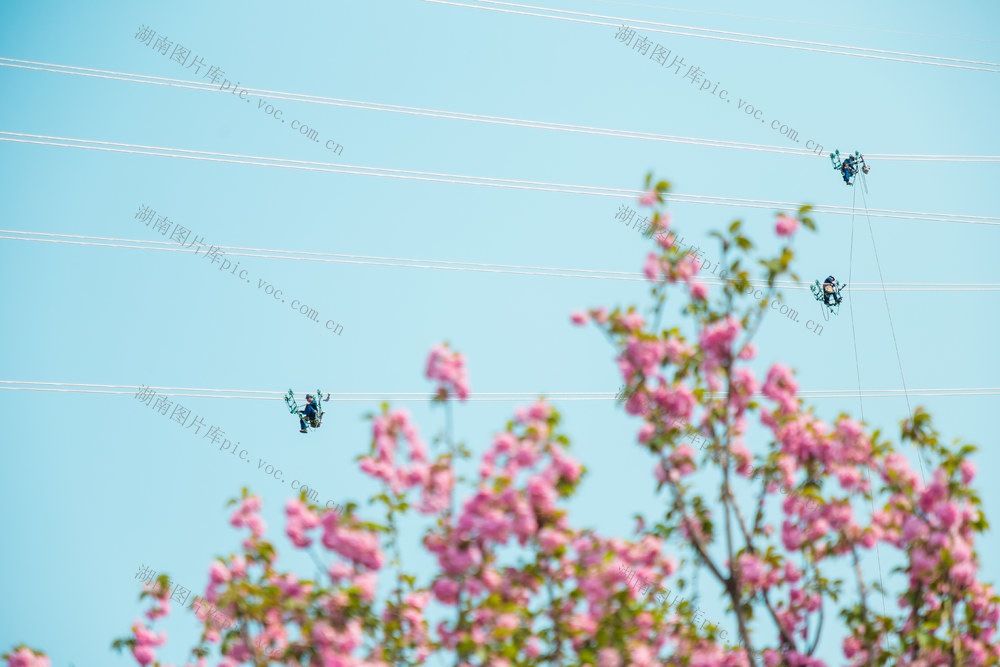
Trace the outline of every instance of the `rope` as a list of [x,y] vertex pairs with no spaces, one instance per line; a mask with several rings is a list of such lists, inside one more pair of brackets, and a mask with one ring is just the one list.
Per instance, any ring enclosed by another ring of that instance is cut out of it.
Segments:
[[[883,294],[895,351],[896,351],[897,361],[900,373],[907,410],[911,420],[913,416],[906,387],[905,379],[897,339],[895,334],[887,295],[883,288]],[[879,273],[880,281],[884,283],[882,272],[880,267],[874,235],[870,220],[868,218],[868,226],[871,238],[876,261],[876,265]],[[926,483],[924,469],[923,454],[918,451],[918,461],[920,468],[922,481]],[[866,210],[867,212],[867,198],[863,191],[862,195]]]
[[[848,299],[849,303],[852,337],[856,367],[858,394],[862,423],[866,421],[864,416],[863,397],[861,393],[861,384],[859,354],[856,336],[852,299]],[[876,552],[880,581],[880,587],[883,610],[883,616],[887,616],[885,600],[885,588],[880,556],[880,548],[876,543]],[[848,284],[852,285],[853,263],[854,217],[852,213]],[[852,188],[852,212],[856,205],[857,188]],[[873,489],[870,471],[866,466],[865,470],[870,490]],[[872,514],[875,514],[874,494],[870,497]]]

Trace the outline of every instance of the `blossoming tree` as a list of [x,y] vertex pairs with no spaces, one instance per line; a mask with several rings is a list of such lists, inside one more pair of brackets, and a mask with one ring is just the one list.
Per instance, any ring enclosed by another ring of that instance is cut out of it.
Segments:
[[[926,479],[894,445],[845,415],[828,424],[803,405],[792,371],[776,362],[760,380],[747,364],[757,355],[753,341],[779,278],[790,273],[791,241],[801,224],[813,228],[807,207],[776,218],[775,233],[789,240],[777,256],[760,262],[768,298],[742,307],[751,276],[743,260],[754,247],[737,221],[717,237],[726,268],[712,294],[699,277],[699,260],[675,246],[662,196],[670,186],[648,180],[641,204],[654,210],[648,235],[658,246],[644,264],[654,300],[652,326],[636,309],[574,313],[573,322],[601,327],[616,348],[627,412],[641,420],[636,442],[651,455],[649,479],[663,498],[663,507],[631,542],[574,525],[564,506],[586,471],[570,454],[557,411],[543,400],[520,409],[484,450],[472,489],[459,499],[454,463],[473,454],[452,440],[449,411],[470,392],[464,357],[442,344],[431,351],[425,375],[437,383],[436,401],[443,404],[449,425],[434,457],[407,412],[385,406],[373,418],[369,452],[359,457],[359,470],[382,483],[372,511],[327,510],[308,503],[304,494],[287,501],[285,533],[295,549],[307,550],[324,569],[324,581],[303,580],[278,568],[258,499],[244,489],[229,523],[247,533],[240,551],[211,563],[205,599],[235,623],[218,624],[207,607],[197,611],[205,626],[189,663],[201,666],[217,650],[221,666],[269,664],[351,666],[420,665],[437,655],[460,667],[548,665],[646,666],[997,665],[1000,653],[994,642],[1000,606],[992,587],[979,581],[975,536],[987,527],[972,480],[971,446],[944,446],[921,409],[902,424],[901,439],[927,468]],[[728,611],[733,632],[702,620],[692,601],[679,595],[686,586],[673,552],[711,576]],[[432,520],[420,544],[437,562],[435,574],[424,582],[405,570],[400,545],[400,521],[414,511]],[[155,653],[168,639],[139,620],[113,647],[129,650],[140,665],[161,665]],[[144,591],[149,624],[170,613],[171,594],[165,576]],[[684,294],[695,340],[659,325],[669,304]],[[884,587],[862,564],[874,549],[898,566]],[[11,667],[49,666],[49,659],[21,645],[4,656]],[[837,623],[840,655],[817,655],[822,635]],[[830,571],[852,571],[854,580],[831,579]],[[665,589],[648,596],[654,579]],[[796,489],[782,499],[778,488]]]

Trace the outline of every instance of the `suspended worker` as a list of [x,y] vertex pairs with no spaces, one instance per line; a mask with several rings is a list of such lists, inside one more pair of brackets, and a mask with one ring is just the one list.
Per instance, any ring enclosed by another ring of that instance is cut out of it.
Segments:
[[824,282],[823,287],[823,300],[826,305],[831,306],[840,305],[842,299],[837,282],[833,276],[828,276]]
[[834,168],[840,171],[845,183],[853,186],[852,179],[858,172],[860,166],[860,171],[865,174],[869,173],[870,168],[866,163],[863,156],[858,151],[853,155],[848,156],[842,160],[840,158],[839,149],[835,153],[831,153],[830,155]]
[[307,404],[306,405],[303,411],[299,411],[299,415],[304,415],[300,419],[300,433],[307,433],[308,431],[306,421],[308,419],[310,423],[315,422],[317,414],[317,409],[315,404],[313,395],[307,394],[305,398]]

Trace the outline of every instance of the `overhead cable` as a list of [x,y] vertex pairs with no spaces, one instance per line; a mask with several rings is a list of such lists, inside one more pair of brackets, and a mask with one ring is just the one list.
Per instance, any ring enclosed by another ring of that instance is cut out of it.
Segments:
[[691,13],[761,21],[816,26],[826,28],[846,29],[860,31],[876,32],[942,39],[953,39],[982,42],[992,44],[1000,44],[1000,42],[965,36],[951,35],[944,35],[893,30],[860,26],[840,25],[781,18],[753,16],[712,11],[660,6],[615,0],[590,0],[594,2],[598,2],[685,13]]
[[[79,139],[45,135],[0,131],[0,141],[173,158],[344,174],[523,190],[552,192],[632,199],[640,197],[644,192],[630,189],[557,183],[517,179],[511,179],[351,165],[186,149],[170,148],[126,143]],[[918,212],[887,209],[870,209],[871,217],[971,224],[1000,225],[1000,218],[959,214]],[[702,195],[691,195],[672,193],[663,196],[668,201],[746,208],[772,209],[776,207],[795,210],[800,207],[798,203]],[[845,207],[830,205],[813,205],[814,212],[850,216],[850,210]]]
[[[490,0],[479,0],[479,5],[449,0],[422,0],[425,2],[505,13],[532,16],[579,23],[610,26],[646,24],[638,27],[650,32],[805,51],[943,67],[990,72],[995,73],[1000,72],[1000,63],[866,48],[847,45],[841,45],[727,31],[581,12]],[[484,3],[509,7],[516,7],[554,13],[547,14],[488,6]],[[696,32],[682,32],[657,26],[673,27]],[[804,45],[833,46],[833,50]],[[613,19],[613,22],[597,21],[591,18]],[[559,14],[589,17],[590,18],[576,18]],[[741,39],[732,36],[746,36],[754,39]],[[886,53],[912,57],[894,57]],[[987,65],[981,68],[972,65]]]
[[[406,114],[410,115],[574,133],[606,136],[709,147],[813,157],[825,155],[809,149],[656,133],[498,116],[326,97],[263,89],[247,88],[247,91],[277,99],[332,106]],[[0,57],[0,66],[133,82],[214,92],[218,92],[220,88],[212,83],[137,74]],[[1000,162],[1000,155],[919,155],[870,153],[865,156],[885,162],[894,161],[976,162],[989,163]]]
[[[551,267],[499,264],[375,256],[242,247],[220,245],[215,247],[232,256],[255,257],[259,258],[382,266],[402,268],[416,268],[526,275],[649,282],[643,273]],[[167,241],[146,241],[134,239],[0,229],[0,240],[17,240],[21,241],[189,253],[197,254],[199,250],[194,248],[188,249]],[[937,291],[960,292],[1000,291],[1000,284],[994,283],[887,283],[885,288],[891,291]],[[808,290],[811,283],[803,281],[775,280],[774,284],[781,289]],[[856,283],[851,286],[854,291],[880,291],[883,283]],[[725,280],[705,274],[697,277],[699,281],[712,286],[725,285]],[[749,284],[754,287],[767,287],[767,280],[749,279]],[[114,243],[100,243],[94,241],[110,241]],[[72,239],[91,239],[86,242]],[[239,249],[248,252],[232,252]],[[385,261],[363,261],[372,259]],[[534,269],[529,271],[515,269]]]
[[[122,395],[135,394],[139,385],[88,384],[0,380],[0,390]],[[504,402],[533,400],[542,396],[551,401],[615,401],[619,400],[614,392],[564,392],[556,393],[534,392],[472,392],[467,400],[487,402]],[[163,396],[274,401],[283,400],[285,393],[277,391],[165,387],[148,386]],[[436,395],[432,392],[324,392],[329,393],[331,402],[361,402],[381,398],[394,401],[432,401]],[[1000,395],[1000,388],[954,388],[950,389],[927,389],[909,390],[909,394],[915,396],[963,396]],[[797,392],[802,399],[827,398],[841,398],[859,395],[855,390],[814,390]],[[863,397],[899,397],[898,390],[862,390]],[[719,392],[708,392],[712,398],[722,398],[726,394]],[[100,387],[103,389],[84,389],[80,387]],[[177,393],[185,391],[210,393]],[[758,392],[753,396],[763,396]]]

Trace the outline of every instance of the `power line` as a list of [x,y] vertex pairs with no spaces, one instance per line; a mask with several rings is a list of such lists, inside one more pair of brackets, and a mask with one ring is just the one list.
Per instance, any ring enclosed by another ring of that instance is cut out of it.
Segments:
[[[245,88],[248,91],[278,99],[331,106],[389,112],[427,117],[575,133],[730,149],[814,157],[819,154],[809,149],[656,133],[498,116],[326,97],[263,89]],[[185,88],[218,93],[218,87],[210,83],[138,74],[0,57],[0,66],[157,85]],[[885,162],[891,161],[978,162],[987,163],[1000,162],[1000,155],[932,155],[882,154],[870,153],[865,156]]]
[[[317,262],[383,266],[402,268],[417,268],[462,271],[496,273],[545,276],[553,277],[592,278],[601,278],[609,280],[640,281],[645,279],[638,277],[625,277],[603,276],[584,274],[567,274],[551,272],[533,272],[467,267],[405,264],[331,258],[297,257],[282,255],[268,255],[253,253],[240,253],[228,252],[229,255],[275,259],[284,259]],[[194,253],[196,249],[189,250],[182,248],[134,245],[122,245],[55,239],[36,239],[24,237],[18,237],[0,236],[0,239],[44,242],[49,243],[129,248],[147,250]],[[221,249],[226,246],[215,246]]]
[[[901,52],[784,38],[666,23],[580,12],[489,0],[478,0],[484,3],[590,17],[583,19],[553,14],[544,14],[443,0],[422,0],[433,3],[506,13],[539,17],[572,22],[607,26],[645,24],[641,29],[652,32],[788,49],[900,62],[999,73],[1000,63]],[[651,26],[664,26],[700,32],[684,32]],[[757,41],[722,35],[742,36],[771,41]],[[588,18],[600,18],[613,19],[615,23],[590,20]],[[899,58],[883,54],[891,54],[916,57]],[[838,50],[818,48],[814,46],[830,46]],[[972,64],[982,64],[988,67],[976,67]],[[919,60],[914,58],[926,58],[932,60]],[[804,44],[813,46],[800,46]]]
[[[21,384],[84,387],[119,388],[134,388],[135,385],[101,384],[93,383],[76,383],[0,380],[0,384]],[[202,388],[159,386],[149,386],[150,389],[161,389],[191,391],[279,395],[275,392],[266,390],[257,390]],[[426,396],[429,392],[323,392],[324,394],[348,396]],[[1000,387],[995,388],[928,388],[909,391],[932,392],[1000,391]],[[857,395],[855,389],[826,389],[824,390],[799,390],[799,395],[807,395],[819,393],[828,394]],[[478,392],[474,395],[485,396],[537,396],[542,392]],[[585,395],[602,396],[613,395],[609,392],[558,392],[557,395]],[[862,390],[856,391],[885,393],[900,392],[905,391],[900,389],[876,389]],[[713,396],[722,396],[722,392],[707,392]]]
[[1000,160],[1000,156],[943,155],[898,154],[866,153],[866,157],[873,158],[877,158],[883,161],[938,161],[961,162],[995,162]]
[[[643,273],[482,263],[344,254],[217,245],[211,244],[229,255],[260,258],[369,265],[403,268],[417,268],[556,277],[584,278],[644,282],[648,280]],[[0,235],[0,240],[17,240],[21,241],[189,253],[197,253],[200,249],[177,247],[177,243],[107,237],[0,229],[0,234],[20,234],[56,237],[68,237],[55,239]],[[960,292],[1000,291],[1000,283],[886,283],[888,291],[937,291]],[[808,290],[811,283],[805,281],[775,280],[774,284],[782,289],[797,290]],[[856,283],[851,285],[854,291],[881,291],[882,283]],[[706,285],[719,286],[726,284],[724,279],[704,274],[697,277]],[[752,279],[748,283],[755,287],[768,287],[768,281]],[[70,240],[66,238],[119,242],[115,243],[100,243]],[[389,261],[376,262],[358,260],[376,259]],[[536,271],[509,270],[512,269],[535,269]],[[251,252],[230,252],[233,250],[247,250]],[[421,264],[410,264],[401,262],[418,262]],[[261,253],[287,253],[279,255]],[[311,256],[295,256],[299,254]]]
[[827,28],[841,28],[860,31],[876,32],[943,39],[955,39],[982,42],[996,45],[998,42],[971,37],[954,35],[942,35],[892,30],[859,26],[853,26],[834,24],[828,24],[798,20],[751,16],[703,10],[697,10],[627,2],[619,0],[590,0],[596,2],[656,9],[667,11],[712,15],[753,20],[815,26]]
[[[282,168],[311,171],[479,186],[632,199],[640,197],[644,192],[630,189],[545,182],[520,179],[511,179],[351,165],[217,152],[60,137],[56,136],[0,131],[0,141],[173,158]],[[968,224],[1000,225],[1000,218],[959,214],[919,212],[888,209],[872,209],[869,213],[873,217],[911,220],[929,222],[948,222]],[[738,198],[672,193],[664,196],[667,201],[746,208],[769,209],[776,207],[795,210],[799,207],[798,203]],[[850,211],[839,205],[813,205],[813,212],[849,216]],[[56,140],[42,142],[36,139]]]
[[[121,395],[135,394],[136,385],[68,383],[0,380],[0,390]],[[618,401],[617,395],[613,392],[472,392],[468,401],[503,402],[533,400],[541,396],[551,401]],[[163,396],[274,401],[283,400],[284,392],[257,390],[164,387],[148,386]],[[332,392],[322,392],[331,396],[331,402],[361,402],[381,398],[394,401],[430,401],[434,399],[433,392]],[[908,393],[915,396],[933,397],[940,396],[971,396],[1000,395],[1000,388],[951,388],[947,389],[911,389]],[[797,393],[802,399],[825,398],[841,398],[859,395],[855,390],[804,390]],[[899,397],[899,390],[861,390],[865,398],[880,397]],[[708,392],[712,398],[723,398],[724,394],[720,392]],[[182,391],[211,392],[195,394],[177,393]],[[100,387],[103,389],[84,389],[80,387]],[[754,396],[763,396],[758,391]]]
[[[713,29],[651,21],[632,19],[565,10],[548,8],[493,0],[475,0],[483,3],[497,5],[511,6],[592,17],[622,20],[627,23],[641,23],[663,27],[669,27],[700,31],[714,34],[739,36],[770,40],[790,44],[797,44],[828,47],[879,54],[897,55],[961,63],[986,65],[993,67],[1000,67],[1000,63],[903,52],[821,42],[795,39]],[[853,53],[846,52],[842,55],[861,55]],[[763,44],[767,46],[780,46],[780,44]]]

